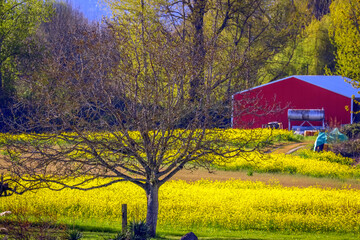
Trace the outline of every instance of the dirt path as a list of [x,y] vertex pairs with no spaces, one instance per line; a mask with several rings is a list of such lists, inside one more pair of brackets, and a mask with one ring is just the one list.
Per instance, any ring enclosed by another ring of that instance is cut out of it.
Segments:
[[[248,176],[246,171],[223,171],[217,170],[210,174],[207,170],[199,169],[194,171],[186,170],[181,171],[175,175],[173,179],[180,180],[179,179],[187,181],[195,181],[203,179],[207,179],[219,181],[224,181],[232,179],[236,179],[252,181],[259,181],[269,183],[277,182],[283,186],[288,187],[301,187],[320,186],[324,188],[338,188],[349,187],[356,189],[360,189],[360,181],[354,180],[342,180],[323,178],[317,178],[298,175],[277,174],[263,173],[253,173],[253,176]],[[313,143],[313,141],[308,141],[304,142],[298,143],[293,143],[281,146],[275,149],[274,153],[283,153],[290,154],[300,149],[304,148]]]
[[300,149],[308,146],[309,145],[314,143],[314,141],[312,140],[308,141],[298,143],[294,143],[288,144],[281,146],[273,151],[275,153],[281,153],[290,154]]
[[194,171],[187,170],[183,170],[176,174],[173,178],[175,180],[195,181],[203,179],[207,179],[219,181],[224,181],[232,179],[246,180],[251,181],[259,181],[267,183],[272,183],[277,182],[281,185],[287,187],[302,187],[319,186],[325,188],[342,188],[351,186],[351,188],[360,189],[360,181],[354,180],[342,180],[323,178],[317,178],[298,175],[277,174],[263,173],[253,173],[253,176],[248,176],[246,171],[223,171],[217,170],[211,173],[204,169],[199,169]]

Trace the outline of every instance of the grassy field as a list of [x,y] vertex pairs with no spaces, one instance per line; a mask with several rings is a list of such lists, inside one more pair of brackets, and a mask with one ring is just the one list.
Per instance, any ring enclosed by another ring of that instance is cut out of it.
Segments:
[[[360,192],[359,169],[350,160],[328,153],[318,154],[300,150],[292,155],[285,155],[281,149],[287,152],[292,149],[283,143],[281,147],[276,146],[276,151],[251,163],[237,159],[225,165],[215,167],[219,169],[213,173],[200,169],[196,171],[184,170],[176,175],[174,179],[160,188],[160,208],[158,228],[158,239],[178,239],[187,232],[192,231],[201,239],[343,239],[360,239]],[[14,220],[21,218],[33,222],[45,217],[53,221],[84,232],[84,239],[109,239],[121,230],[121,204],[128,203],[129,219],[144,219],[146,208],[145,192],[131,183],[119,183],[106,188],[84,192],[72,190],[65,190],[58,192],[43,190],[5,198],[0,203],[0,211],[11,210],[13,214],[3,219]]]
[[[358,240],[360,237],[358,234],[345,233],[295,233],[279,232],[257,231],[228,231],[220,229],[197,229],[195,232],[200,240]],[[194,230],[182,229],[184,230],[164,229],[159,228],[158,232],[158,236],[155,240],[178,240],[186,233]],[[116,235],[113,233],[95,232],[84,232],[84,239],[91,240],[108,239],[113,237]]]

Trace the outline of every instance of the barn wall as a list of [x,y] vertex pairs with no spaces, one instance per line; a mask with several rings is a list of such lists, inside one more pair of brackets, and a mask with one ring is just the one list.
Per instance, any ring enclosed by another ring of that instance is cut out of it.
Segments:
[[[330,124],[350,124],[351,116],[350,112],[346,111],[345,106],[348,106],[351,110],[351,99],[341,95],[292,77],[284,80],[269,84],[241,93],[234,95],[233,108],[233,128],[257,128],[269,122],[274,121],[282,122],[285,129],[288,129],[287,109],[320,109],[324,108],[325,112],[325,123]],[[322,122],[310,122],[314,125],[320,126]],[[301,124],[301,122],[292,122],[292,126]],[[275,108],[279,109],[279,107],[283,109],[282,111],[275,111]]]

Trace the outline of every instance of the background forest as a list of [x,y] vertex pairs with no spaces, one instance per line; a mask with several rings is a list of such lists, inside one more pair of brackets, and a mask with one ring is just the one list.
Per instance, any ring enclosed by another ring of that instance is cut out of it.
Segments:
[[[171,37],[171,41],[181,41],[184,61],[177,64],[192,65],[194,73],[190,89],[185,90],[190,94],[190,98],[196,98],[196,89],[202,86],[205,78],[211,85],[211,90],[219,89],[215,100],[220,103],[229,103],[232,94],[250,87],[292,75],[310,75],[339,74],[353,79],[356,88],[359,77],[357,72],[358,67],[359,37],[359,3],[355,1],[310,0],[306,1],[286,0],[204,1],[195,9],[185,2],[182,6],[176,2],[147,1],[135,2],[104,1],[112,11],[112,17],[99,23],[90,21],[66,2],[46,2],[31,0],[19,2],[14,0],[8,1],[2,0],[0,13],[1,17],[0,22],[0,107],[4,116],[9,115],[9,106],[16,103],[21,98],[36,98],[39,85],[46,84],[54,91],[61,91],[61,87],[70,79],[92,79],[109,78],[109,72],[120,64],[124,55],[124,44],[119,36],[121,27],[127,26],[134,29],[146,20],[153,23],[152,28],[142,25],[154,35],[139,33],[127,33],[147,41],[147,46],[166,43],[161,40]],[[129,17],[138,18],[135,22],[130,22]],[[160,34],[166,32],[167,36]],[[139,48],[141,43],[137,42]]]

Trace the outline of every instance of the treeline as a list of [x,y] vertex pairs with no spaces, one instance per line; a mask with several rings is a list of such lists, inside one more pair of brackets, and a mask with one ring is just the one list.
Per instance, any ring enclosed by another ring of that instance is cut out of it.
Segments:
[[72,98],[74,104],[77,93],[76,89],[69,87],[68,82],[77,82],[80,78],[83,83],[99,81],[114,68],[119,64],[119,53],[117,49],[115,37],[111,30],[103,24],[91,22],[81,13],[66,2],[45,2],[36,0],[16,1],[2,1],[0,3],[0,34],[2,41],[0,41],[0,105],[2,116],[2,130],[9,130],[10,121],[6,125],[6,120],[12,121],[16,119],[27,122],[29,116],[35,113],[48,114],[44,111],[39,110],[49,99],[60,101],[64,98]]
[[[145,110],[155,114],[151,119],[166,109],[183,106],[176,125],[181,127],[190,120],[218,119],[230,114],[231,95],[236,92],[290,75],[307,75],[340,74],[358,80],[359,29],[360,8],[358,1],[332,0],[265,0],[225,1],[221,0],[177,1],[141,0],[137,2],[132,1],[104,0],[112,12],[112,17],[99,23],[90,21],[68,3],[33,0],[18,1],[14,0],[0,0],[0,106],[3,118],[2,127],[12,125],[36,119],[41,115],[47,115],[46,119],[59,123],[58,111],[76,115],[76,122],[81,115],[98,121],[101,115],[110,110],[103,101],[109,103],[123,115],[119,119],[136,124],[137,113]],[[116,122],[113,117],[106,117],[105,126]],[[228,120],[221,119],[223,124],[229,124]]]
[[[355,88],[359,88],[359,65],[360,59],[359,57],[360,47],[358,39],[360,38],[360,30],[359,26],[360,22],[360,5],[359,1],[349,0],[309,0],[307,5],[310,16],[307,22],[297,40],[296,46],[290,50],[286,49],[276,56],[275,59],[288,59],[285,54],[289,51],[292,56],[289,62],[282,67],[278,65],[272,66],[276,69],[282,69],[281,77],[292,75],[340,75],[352,79],[352,83]],[[271,81],[276,74],[272,74],[272,70],[266,69],[265,73],[270,73],[267,81]]]

